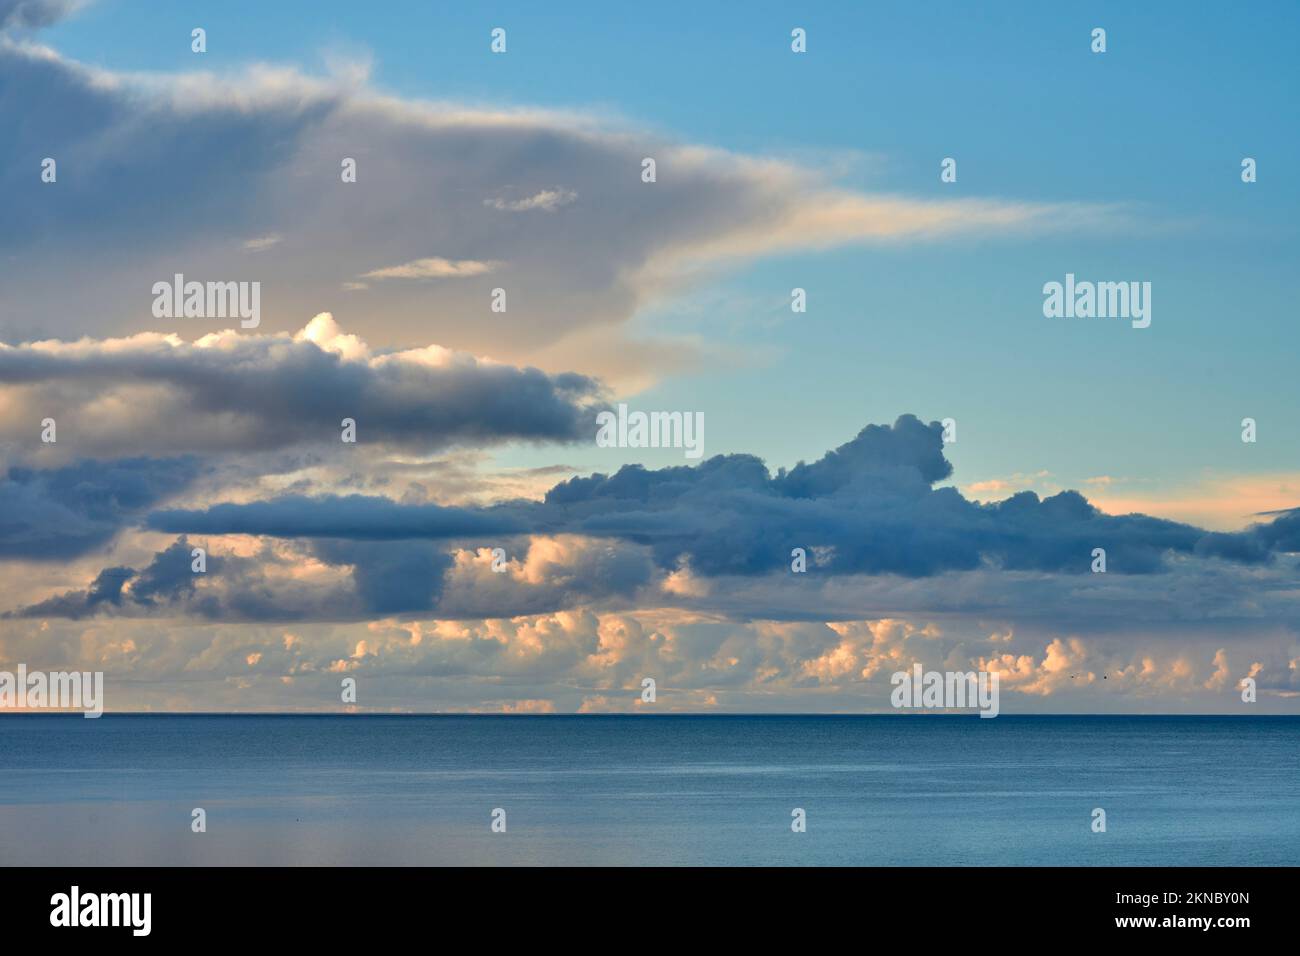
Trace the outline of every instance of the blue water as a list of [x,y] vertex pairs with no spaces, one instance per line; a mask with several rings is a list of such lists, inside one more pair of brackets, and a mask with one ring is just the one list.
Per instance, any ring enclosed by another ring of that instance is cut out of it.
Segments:
[[[455,864],[1300,865],[1300,717],[734,717],[607,717],[135,716],[7,715],[0,719],[0,865]],[[207,810],[207,833],[191,833],[191,809]],[[1090,831],[1094,807],[1107,811],[1107,833]],[[791,809],[806,810],[807,832],[791,832]],[[506,833],[490,832],[491,812],[506,810]]]

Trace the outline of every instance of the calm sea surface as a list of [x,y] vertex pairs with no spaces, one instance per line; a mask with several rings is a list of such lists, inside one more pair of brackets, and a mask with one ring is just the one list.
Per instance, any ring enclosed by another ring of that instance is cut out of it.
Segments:
[[[0,865],[465,864],[1300,865],[1300,717],[754,717],[671,717],[106,716],[93,721],[75,715],[0,716]],[[1107,811],[1107,833],[1095,835],[1089,827],[1095,806]],[[506,810],[507,833],[494,835],[489,826],[494,807]],[[207,833],[191,833],[191,809],[206,809]],[[791,833],[791,810],[806,810],[807,833]]]

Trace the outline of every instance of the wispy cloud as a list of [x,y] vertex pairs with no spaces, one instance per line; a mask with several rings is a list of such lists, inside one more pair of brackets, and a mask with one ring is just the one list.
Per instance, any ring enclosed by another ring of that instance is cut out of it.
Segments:
[[0,0],[0,29],[19,28],[39,28],[49,26],[72,15],[78,10],[88,4],[92,0]]
[[245,250],[253,252],[259,252],[268,249],[282,241],[282,237],[278,235],[270,235],[268,236],[258,237],[245,240],[242,245]]
[[512,200],[501,197],[496,197],[484,200],[484,205],[499,211],[512,212],[523,212],[535,210],[550,212],[576,201],[577,193],[571,190],[555,188],[542,190],[525,198]]
[[415,260],[398,265],[376,269],[362,274],[361,279],[414,279],[463,278],[484,275],[500,267],[499,262],[470,260],[451,260],[440,257],[429,257]]

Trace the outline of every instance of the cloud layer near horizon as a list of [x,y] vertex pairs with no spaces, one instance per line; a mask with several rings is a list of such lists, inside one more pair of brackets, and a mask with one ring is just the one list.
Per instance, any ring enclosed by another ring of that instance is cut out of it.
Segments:
[[[975,573],[1014,584],[1022,574],[1067,582],[1189,572],[1189,568],[1224,566],[1224,578],[1272,569],[1300,549],[1300,515],[1289,513],[1237,533],[1219,533],[1141,515],[1105,516],[1072,490],[1043,499],[1028,491],[989,505],[968,501],[953,487],[937,487],[953,471],[943,455],[942,426],[906,415],[890,426],[867,425],[854,439],[816,460],[771,474],[754,455],[715,456],[698,466],[650,470],[638,465],[557,484],[539,501],[512,501],[481,507],[402,503],[381,495],[290,495],[190,509],[155,509],[143,519],[149,531],[190,536],[280,541],[256,557],[228,560],[229,579],[218,569],[168,591],[157,586],[159,562],[181,545],[172,544],[141,572],[118,566],[104,569],[84,591],[65,594],[17,611],[21,617],[186,614],[208,619],[339,620],[395,613],[480,617],[572,610],[596,601],[682,602],[697,610],[738,612],[734,596],[750,577],[767,580],[766,616],[798,618],[810,613],[809,593],[840,577],[857,582],[883,576],[910,579]],[[308,597],[307,580],[291,570],[305,562],[350,572],[351,585],[322,572],[319,593]],[[795,548],[806,554],[809,584],[802,596],[789,588]],[[515,565],[486,573],[492,548],[499,548]],[[1096,548],[1106,551],[1106,575],[1092,573]],[[711,581],[727,580],[715,604]],[[135,599],[135,586],[148,581],[144,600]]]

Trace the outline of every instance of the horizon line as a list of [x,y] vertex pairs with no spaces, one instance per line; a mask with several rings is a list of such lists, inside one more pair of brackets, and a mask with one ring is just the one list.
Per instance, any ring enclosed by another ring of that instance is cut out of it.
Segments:
[[[590,718],[595,717],[640,718],[846,718],[969,718],[982,719],[978,711],[893,713],[889,712],[854,713],[760,712],[708,712],[686,711],[663,713],[617,712],[582,713],[570,712],[535,713],[484,712],[479,711],[397,712],[274,711],[103,711],[95,720],[106,716],[125,717],[329,717],[333,718],[384,717]],[[1300,718],[1300,713],[1275,713],[1253,714],[1229,713],[1088,713],[1084,712],[1028,713],[1015,714],[1003,712],[998,717],[1036,718],[1041,717],[1154,718],[1186,717],[1209,718]],[[85,717],[87,712],[80,710],[12,710],[4,716],[40,716]]]

